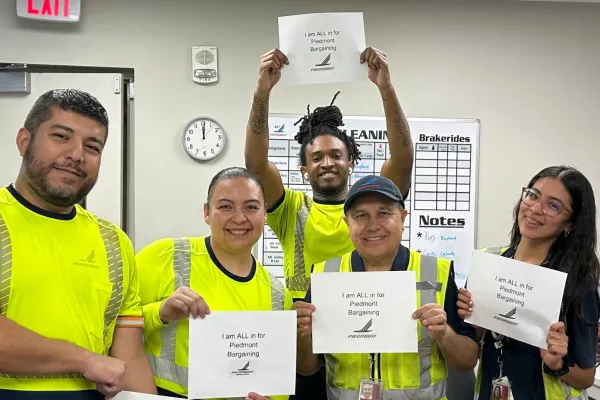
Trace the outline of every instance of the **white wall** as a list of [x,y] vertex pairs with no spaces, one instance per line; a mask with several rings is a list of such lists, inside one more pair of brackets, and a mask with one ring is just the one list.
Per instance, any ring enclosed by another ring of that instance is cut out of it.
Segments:
[[[13,1],[0,1],[0,62],[11,62],[134,67],[136,80],[135,163],[135,241],[136,249],[162,236],[196,235],[208,233],[202,218],[202,207],[209,178],[223,167],[243,164],[244,132],[257,70],[258,56],[277,45],[277,16],[297,13],[335,11],[364,11],[368,44],[386,51],[390,60],[393,78],[406,113],[413,117],[475,117],[482,120],[478,246],[505,243],[511,223],[511,209],[522,187],[541,167],[557,163],[574,164],[589,176],[600,198],[600,171],[597,153],[600,143],[596,119],[600,105],[600,6],[596,4],[570,4],[531,2],[431,1],[341,1],[221,0],[217,2],[173,0],[87,0],[83,2],[82,20],[76,27],[34,23],[17,19]],[[271,112],[303,112],[308,102],[314,106],[328,103],[337,89],[343,91],[336,103],[346,115],[383,115],[376,89],[369,83],[275,89]],[[180,132],[188,121],[198,115],[212,115],[223,124],[230,138],[225,155],[205,167],[187,158],[180,145]],[[190,80],[190,46],[209,43],[220,47],[221,82],[213,87],[200,87]]]

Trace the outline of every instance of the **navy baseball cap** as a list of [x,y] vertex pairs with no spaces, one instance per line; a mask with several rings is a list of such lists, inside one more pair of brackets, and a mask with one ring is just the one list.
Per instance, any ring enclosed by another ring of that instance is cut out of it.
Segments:
[[394,201],[399,202],[404,209],[404,199],[398,187],[389,179],[381,176],[370,175],[365,177],[364,177],[354,183],[350,189],[344,205],[344,213],[347,213],[353,201],[357,199],[360,196],[366,194],[373,194],[373,193],[382,195]]

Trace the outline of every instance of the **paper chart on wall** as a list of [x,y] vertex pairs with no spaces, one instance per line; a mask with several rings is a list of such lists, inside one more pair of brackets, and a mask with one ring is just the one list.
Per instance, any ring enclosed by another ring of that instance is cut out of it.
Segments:
[[[479,135],[479,121],[471,119],[408,118],[414,147],[414,161],[411,188],[406,202],[407,214],[402,244],[423,254],[454,260],[457,285],[463,287],[468,273],[472,250],[475,246]],[[269,117],[270,140],[269,145],[269,160],[279,168],[284,186],[312,195],[312,187],[301,175],[298,156],[300,145],[293,139],[299,127],[293,125],[302,115],[290,114],[274,114]],[[343,131],[354,138],[360,146],[361,158],[349,180],[349,186],[364,176],[372,174],[378,175],[381,167],[390,154],[384,117],[361,117],[349,116],[344,118]],[[265,225],[265,230],[258,243],[258,260],[277,277],[283,277],[283,253],[278,239],[269,227]]]

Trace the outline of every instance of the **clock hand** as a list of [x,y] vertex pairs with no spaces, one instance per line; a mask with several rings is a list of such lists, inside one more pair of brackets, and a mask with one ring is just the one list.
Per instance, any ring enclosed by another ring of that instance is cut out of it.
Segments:
[[202,124],[202,128],[203,140],[205,140],[205,123],[203,120]]

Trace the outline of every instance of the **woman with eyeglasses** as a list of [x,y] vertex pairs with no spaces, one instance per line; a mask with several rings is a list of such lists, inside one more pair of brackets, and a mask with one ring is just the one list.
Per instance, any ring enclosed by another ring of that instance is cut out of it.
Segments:
[[[586,389],[594,384],[599,313],[598,283],[600,278],[600,266],[596,251],[596,207],[592,187],[584,175],[574,168],[562,166],[551,166],[540,171],[523,190],[521,198],[514,211],[514,220],[509,247],[488,250],[517,260],[568,273],[559,320],[550,327],[547,338],[548,350],[538,348],[487,330],[477,329],[483,342],[479,370],[480,377],[477,389],[479,400],[489,400],[494,388],[492,381],[505,376],[510,383],[510,389],[515,400],[534,400],[587,399]],[[460,317],[465,318],[470,315],[477,302],[466,289],[460,289],[458,304]]]

